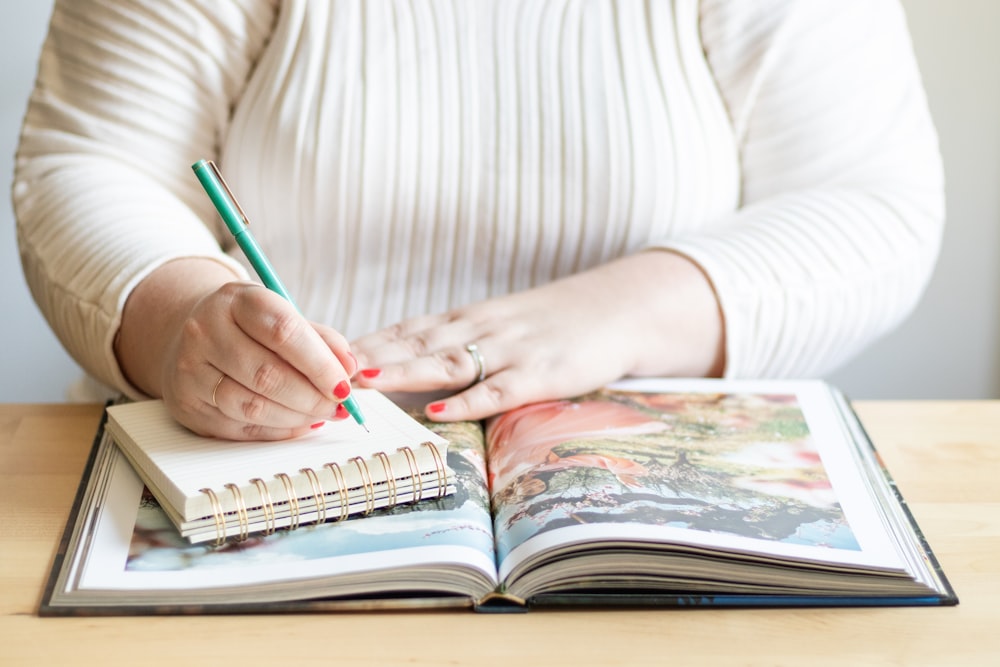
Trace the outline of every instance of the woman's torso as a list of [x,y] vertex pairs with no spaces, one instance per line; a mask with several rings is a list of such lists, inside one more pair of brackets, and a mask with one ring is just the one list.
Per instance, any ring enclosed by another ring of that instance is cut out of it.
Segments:
[[252,220],[255,233],[305,313],[353,337],[403,319],[543,283],[652,244],[700,229],[736,207],[739,196],[738,158],[730,123],[701,49],[696,1],[654,3],[457,1],[412,0],[408,2],[285,2],[273,35],[238,106],[223,149],[223,168]]

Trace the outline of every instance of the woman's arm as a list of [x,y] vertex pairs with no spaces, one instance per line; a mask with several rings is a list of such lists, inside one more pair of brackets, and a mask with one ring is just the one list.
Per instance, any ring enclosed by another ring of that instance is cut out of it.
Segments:
[[731,117],[741,156],[743,205],[696,236],[662,242],[694,259],[708,273],[719,297],[727,328],[727,376],[813,376],[829,371],[896,326],[914,308],[930,277],[939,249],[944,219],[944,195],[941,156],[902,10],[896,0],[861,0],[821,2],[726,3],[710,0],[702,3],[702,37],[707,57]]
[[[429,418],[442,421],[484,418],[532,402],[584,393],[627,375],[713,376],[721,374],[724,364],[724,325],[712,288],[704,273],[686,258],[671,251],[649,250],[529,290],[473,304],[447,313],[416,318],[354,341],[352,345],[362,371],[357,380],[360,384],[388,391],[427,392],[444,390],[454,394],[425,407]],[[483,372],[465,346],[473,342],[482,356],[486,380],[476,383],[477,374]]]
[[199,158],[214,156],[228,124],[233,101],[240,94],[271,27],[275,9],[268,3],[59,0],[55,4],[17,152],[13,196],[24,273],[37,304],[68,351],[92,376],[135,397],[142,393],[121,372],[113,347],[124,304],[135,287],[160,266],[182,257],[203,257],[225,268],[231,277],[246,276],[242,268],[222,251],[224,238],[209,201],[191,173],[190,165]]
[[[353,347],[364,369],[359,382],[386,390],[459,392],[427,406],[428,415],[437,419],[481,418],[533,401],[586,392],[624,375],[712,375],[724,371],[727,376],[804,376],[826,372],[896,325],[914,306],[929,278],[938,250],[943,222],[943,190],[940,155],[902,13],[895,0],[857,0],[849,2],[702,3],[701,34],[705,53],[730,116],[741,162],[742,200],[739,208],[682,238],[663,238],[650,250],[539,288],[408,322],[358,340]],[[464,347],[474,342],[486,360],[487,378],[477,384],[475,359]]]
[[14,198],[24,270],[37,303],[70,353],[92,375],[134,397],[162,396],[178,421],[199,432],[233,438],[285,438],[340,414],[338,404],[350,390],[348,377],[355,369],[345,340],[333,330],[308,323],[291,305],[258,285],[239,281],[247,273],[223,251],[230,241],[189,167],[198,159],[215,156],[233,110],[274,23],[276,8],[272,2],[111,2],[74,0],[56,2],[17,156]]

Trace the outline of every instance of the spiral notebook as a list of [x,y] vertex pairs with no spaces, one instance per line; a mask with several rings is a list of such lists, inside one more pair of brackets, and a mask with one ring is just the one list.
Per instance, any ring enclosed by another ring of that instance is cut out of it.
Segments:
[[109,406],[107,429],[181,534],[193,543],[245,539],[251,535],[368,514],[377,509],[448,495],[454,491],[453,475],[445,462],[447,441],[421,424],[380,392],[355,388],[353,394],[366,416],[368,432],[351,420],[333,421],[307,435],[287,441],[238,442],[199,436],[175,422],[160,399]]

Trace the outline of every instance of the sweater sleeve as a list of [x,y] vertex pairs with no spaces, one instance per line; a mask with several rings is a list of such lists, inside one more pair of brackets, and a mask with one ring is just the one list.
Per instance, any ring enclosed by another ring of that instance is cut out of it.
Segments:
[[180,257],[209,257],[231,267],[237,277],[246,272],[222,251],[223,236],[209,202],[189,169],[198,158],[216,156],[232,108],[273,25],[274,7],[269,3],[91,0],[56,0],[24,122],[16,159],[12,193],[23,270],[35,301],[66,349],[91,376],[134,397],[138,395],[120,370],[112,347],[124,305],[132,289],[157,266]]
[[711,278],[726,321],[727,376],[811,376],[827,372],[897,325],[914,307],[929,280],[938,253],[944,218],[943,174],[938,145],[902,11],[896,0],[765,1],[736,4],[712,0],[702,3],[700,22],[703,48],[732,122],[742,173],[740,206],[696,236],[663,243],[695,260]]

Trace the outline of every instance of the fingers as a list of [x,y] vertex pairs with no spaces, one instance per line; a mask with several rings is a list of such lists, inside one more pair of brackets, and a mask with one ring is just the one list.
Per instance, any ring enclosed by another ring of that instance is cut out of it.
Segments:
[[349,378],[358,372],[358,362],[351,350],[351,346],[343,335],[337,331],[329,327],[315,323],[311,323],[312,328],[323,341],[327,347],[337,358]]
[[571,285],[534,290],[466,306],[439,317],[420,317],[352,342],[360,370],[355,380],[356,384],[390,392],[455,392],[450,396],[430,403],[424,410],[428,418],[439,422],[486,418],[533,402],[586,393],[626,374],[634,346],[619,344],[619,329],[601,308],[591,307],[590,292]]
[[[362,368],[358,382],[363,385],[386,391],[432,391],[444,389],[455,390],[463,389],[478,380],[480,373],[479,368],[464,345],[454,345],[422,356],[410,357],[394,363],[382,363],[379,368]],[[379,356],[379,361],[384,362],[391,357]]]
[[542,400],[543,394],[534,395],[531,391],[516,391],[518,372],[508,371],[490,376],[483,381],[474,384],[465,390],[450,397],[430,403],[425,408],[426,417],[434,421],[454,421],[483,419],[537,400]]
[[341,420],[347,416],[346,409],[338,404],[332,414],[321,420],[312,422],[307,425],[303,423],[302,414],[272,401],[260,394],[250,390],[224,373],[220,373],[210,396],[210,408],[204,412],[209,421],[208,428],[214,436],[240,440],[274,440],[290,438],[321,427],[327,419]]
[[257,346],[248,347],[238,359],[227,359],[234,366],[224,370],[250,390],[288,407],[313,415],[334,408],[335,399],[343,400],[343,384],[352,374],[345,366],[356,366],[345,339],[334,331],[325,328],[323,336],[285,300],[269,291],[257,288],[249,297],[236,301],[232,312],[235,325]]
[[163,398],[179,421],[198,433],[233,439],[280,439],[297,436],[329,420],[347,416],[340,403],[351,394],[350,376],[358,368],[345,339],[334,330],[307,322],[288,301],[261,287],[246,283],[230,283],[205,298],[190,314],[179,333],[171,360],[166,365]]
[[[536,400],[548,398],[553,388],[546,383],[532,381],[532,374],[524,369],[532,366],[532,354],[507,331],[503,334],[490,333],[474,339],[476,327],[467,321],[461,322],[452,316],[433,318],[422,317],[356,341],[351,345],[359,357],[360,371],[356,379],[357,384],[385,391],[425,392],[449,390],[455,394],[425,406],[425,415],[433,421],[453,421],[482,419]],[[534,369],[547,365],[541,362]]]
[[[283,430],[295,430],[303,425],[302,413],[287,407],[262,394],[248,388],[232,377],[223,373],[219,378],[212,393],[212,408],[231,420],[254,426]],[[332,407],[330,412],[331,416],[335,408]]]
[[468,342],[475,339],[482,329],[462,311],[456,311],[448,314],[417,317],[355,340],[350,346],[358,356],[363,368],[367,361],[375,360],[382,365],[402,363],[410,359],[435,355],[454,355],[439,360],[443,368],[450,368],[449,363],[455,359],[455,348],[461,349]]

